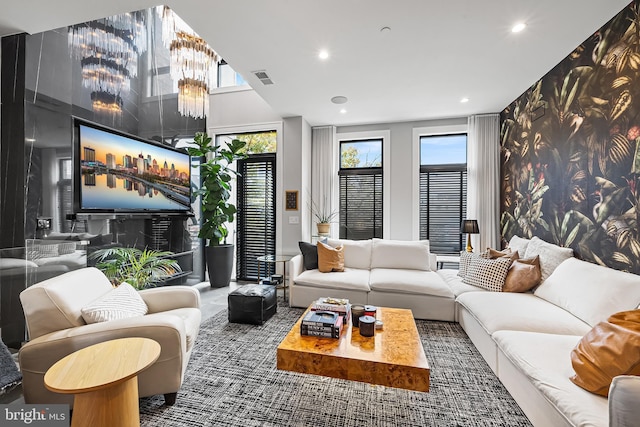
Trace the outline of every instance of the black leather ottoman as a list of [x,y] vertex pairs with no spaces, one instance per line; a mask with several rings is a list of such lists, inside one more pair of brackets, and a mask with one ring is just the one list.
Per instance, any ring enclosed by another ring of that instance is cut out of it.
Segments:
[[268,285],[244,285],[231,292],[228,296],[228,321],[235,323],[244,323],[261,325],[275,314],[277,309],[276,287]]

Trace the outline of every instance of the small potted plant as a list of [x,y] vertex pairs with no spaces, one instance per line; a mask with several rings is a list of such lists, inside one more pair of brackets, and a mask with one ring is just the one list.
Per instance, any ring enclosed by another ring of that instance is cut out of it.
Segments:
[[316,202],[312,200],[311,201],[310,209],[317,222],[317,230],[319,235],[329,235],[330,231],[330,224],[337,218],[339,213],[338,210],[330,210],[325,198],[324,202],[320,207]]

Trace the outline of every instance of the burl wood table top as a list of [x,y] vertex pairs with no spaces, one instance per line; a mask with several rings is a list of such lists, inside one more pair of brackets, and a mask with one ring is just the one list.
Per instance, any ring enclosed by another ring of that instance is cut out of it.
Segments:
[[277,348],[277,369],[327,376],[420,391],[428,391],[430,369],[415,323],[411,310],[382,307],[378,307],[377,319],[384,321],[384,329],[375,331],[375,337],[364,337],[359,334],[359,329],[349,324],[338,339],[308,336],[301,336],[300,331],[300,322],[303,316],[296,323]]

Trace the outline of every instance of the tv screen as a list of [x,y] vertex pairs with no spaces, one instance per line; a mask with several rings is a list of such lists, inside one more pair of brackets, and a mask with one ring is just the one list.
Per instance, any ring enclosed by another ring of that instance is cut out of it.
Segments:
[[94,124],[75,119],[74,124],[77,141],[76,162],[76,181],[78,212],[86,213],[95,212],[157,212],[187,212],[191,210],[190,159],[188,153],[148,141]]

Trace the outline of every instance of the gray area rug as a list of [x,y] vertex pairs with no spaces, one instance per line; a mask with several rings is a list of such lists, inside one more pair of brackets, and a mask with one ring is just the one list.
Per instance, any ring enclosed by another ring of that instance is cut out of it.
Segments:
[[164,407],[162,397],[143,398],[140,402],[141,426],[351,426],[355,427],[404,426],[531,426],[528,420],[481,357],[460,326],[454,323],[429,321],[416,321],[431,368],[430,393],[416,392],[318,376],[276,370],[276,348],[304,310],[290,308],[280,303],[276,315],[262,326],[227,323],[227,311],[217,314],[202,325],[178,399],[174,407]]
[[22,376],[10,352],[5,344],[0,340],[0,395],[7,393],[13,389],[16,386],[21,383]]

